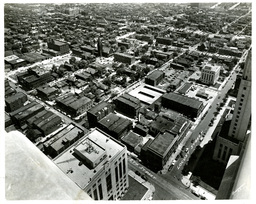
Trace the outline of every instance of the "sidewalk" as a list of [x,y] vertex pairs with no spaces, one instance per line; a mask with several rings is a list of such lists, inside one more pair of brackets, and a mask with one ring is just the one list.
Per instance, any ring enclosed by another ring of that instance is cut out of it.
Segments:
[[213,194],[202,187],[200,186],[194,186],[190,180],[190,178],[192,175],[192,174],[190,171],[189,174],[187,176],[183,176],[181,180],[182,183],[188,188],[190,188],[191,192],[198,196],[199,197],[205,198],[207,200],[215,200],[216,195]]
[[155,187],[150,183],[146,181],[132,171],[130,169],[128,174],[136,180],[141,184],[147,188],[148,189],[144,196],[143,196],[141,200],[152,200],[153,194],[155,191]]

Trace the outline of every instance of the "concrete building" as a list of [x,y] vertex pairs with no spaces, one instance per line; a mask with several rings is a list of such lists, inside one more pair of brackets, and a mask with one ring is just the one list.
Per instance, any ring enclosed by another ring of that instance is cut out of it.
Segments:
[[88,110],[87,113],[87,117],[89,124],[90,128],[98,126],[97,125],[98,121],[99,121],[110,113],[112,113],[114,112],[114,108],[111,104],[104,101],[102,102]]
[[167,93],[163,95],[162,100],[162,105],[167,108],[169,108],[173,110],[183,114],[191,118],[195,118],[199,116],[202,111],[204,107],[202,102],[196,99],[185,96],[175,93]]
[[45,154],[50,156],[50,157],[54,158],[82,137],[84,136],[84,132],[82,129],[71,123],[72,124],[70,124],[62,129],[54,135],[48,140],[46,140],[43,144],[44,152]]
[[151,106],[149,107],[154,108],[154,106],[161,98],[161,97],[166,91],[153,86],[142,83],[141,85],[134,89],[129,92],[129,94],[139,99],[142,105],[147,106]]
[[114,53],[114,60],[119,62],[126,63],[130,65],[134,63],[135,61],[135,57],[131,55],[122,53]]
[[99,128],[116,139],[120,139],[123,136],[128,133],[128,132],[132,127],[132,122],[129,120],[116,115],[117,114],[111,113],[110,113],[98,122],[97,127]]
[[251,156],[251,136],[249,133],[248,138],[248,140],[245,146],[239,155],[231,155],[229,159],[219,188],[216,196],[216,200],[225,200],[223,199],[239,200],[244,199],[249,200],[252,198],[251,191]]
[[8,112],[17,110],[17,109],[22,107],[27,100],[27,95],[22,92],[18,92],[6,98],[5,99],[6,111],[8,111]]
[[5,90],[4,95],[5,93],[5,98],[10,96],[14,94],[15,92],[16,94],[16,90],[11,87],[8,80],[5,80]]
[[157,70],[155,70],[145,77],[145,83],[150,85],[152,86],[156,86],[161,82],[165,75],[163,71]]
[[126,116],[133,118],[138,117],[140,107],[140,100],[137,98],[129,94],[127,94],[125,93],[117,98],[114,102],[115,106],[115,110],[125,115]]
[[214,66],[210,64],[207,64],[202,68],[201,73],[200,81],[205,84],[212,85],[214,85],[217,81],[218,80],[221,68],[220,66]]
[[58,52],[58,53],[62,55],[68,53],[69,51],[69,47],[68,43],[56,40],[51,39],[48,43],[47,41],[48,48]]
[[144,164],[150,168],[156,171],[161,170],[169,158],[170,156],[177,147],[178,146],[177,144],[178,136],[167,131],[163,133],[159,133],[155,139],[153,140],[151,139],[142,147],[140,157]]
[[218,135],[216,143],[214,152],[213,159],[223,163],[227,163],[230,155],[239,155],[242,147],[246,142],[247,138],[247,132],[251,125],[251,49],[248,53],[239,89],[232,119],[230,122],[229,126],[224,126],[224,124],[222,129],[229,128],[225,131],[223,131]]
[[91,108],[93,104],[93,101],[85,96],[77,96],[71,93],[68,93],[68,94],[61,96],[56,99],[56,103],[58,106],[69,114],[73,116],[76,116],[85,112]]
[[33,200],[90,200],[90,197],[84,192],[73,182],[45,155],[21,133],[17,131],[13,131],[4,134],[5,142],[5,166],[5,180],[3,183],[5,191],[5,200],[18,202],[22,200],[24,201]]
[[121,198],[128,189],[128,174],[127,151],[126,146],[122,144],[104,132],[97,129],[94,129],[83,137],[79,142],[75,144],[54,159],[54,163],[75,183],[92,198],[95,200],[116,200]]

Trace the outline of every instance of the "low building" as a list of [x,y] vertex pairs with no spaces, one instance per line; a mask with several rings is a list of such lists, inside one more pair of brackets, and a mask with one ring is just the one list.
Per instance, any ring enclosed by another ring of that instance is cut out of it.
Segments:
[[179,87],[178,93],[185,95],[192,87],[194,85],[190,83],[185,83],[180,89]]
[[71,93],[68,93],[68,94],[61,96],[56,99],[56,104],[62,109],[73,116],[77,116],[85,112],[91,108],[93,104],[93,101],[90,99],[84,96],[78,96]]
[[95,129],[88,133],[80,140],[54,159],[54,163],[75,183],[92,198],[95,200],[116,200],[121,198],[125,194],[129,187],[128,176],[128,168],[127,147],[104,132],[97,129]]
[[169,86],[169,87],[171,90],[175,90],[180,87],[180,86],[182,82],[182,80],[177,78],[172,81],[171,82]]
[[47,42],[48,48],[53,50],[56,51],[61,54],[65,54],[69,52],[69,47],[68,43],[56,40],[50,39],[52,40],[50,40]]
[[154,71],[150,73],[150,74],[146,76],[145,81],[145,83],[150,85],[152,86],[156,86],[161,82],[165,75],[163,71],[157,70]]
[[154,109],[155,109],[155,104],[159,101],[161,100],[161,96],[166,93],[166,91],[153,86],[142,83],[141,85],[134,89],[129,92],[129,94],[139,99],[142,105],[150,107]]
[[169,108],[173,110],[183,114],[193,119],[194,118],[198,117],[202,111],[204,107],[202,102],[196,99],[185,96],[175,93],[166,93],[168,94],[164,94],[162,98],[162,103],[163,107]]
[[121,138],[121,142],[124,143],[129,151],[134,152],[134,151],[137,146],[142,144],[142,136],[141,136],[137,134],[132,131],[129,132],[129,133]]
[[28,89],[32,89],[36,88],[53,80],[54,79],[49,71],[45,71],[45,70],[41,68],[38,68],[34,67],[36,68],[31,68],[29,69],[25,72],[18,74],[17,75],[18,80],[21,85]]
[[62,121],[61,122],[61,118],[52,112],[51,111],[43,110],[35,115],[29,119],[27,121],[28,126],[32,129],[36,129],[40,131],[44,137],[45,136],[46,136],[53,132],[59,128]]
[[142,136],[146,136],[147,135],[149,130],[147,126],[145,125],[140,124],[136,124],[133,130],[134,132]]
[[129,65],[134,63],[135,61],[135,57],[131,55],[122,53],[114,53],[114,60],[120,62],[129,64]]
[[84,136],[84,132],[82,129],[71,123],[72,124],[70,124],[62,129],[54,135],[48,140],[47,140],[43,143],[44,153],[52,158],[54,158],[82,137]]
[[141,150],[140,157],[143,163],[147,166],[153,170],[157,171],[161,170],[168,160],[172,153],[176,150],[178,146],[177,142],[178,138],[177,135],[175,135],[167,131],[163,133],[159,133],[155,139],[154,140],[150,139],[142,148]]
[[167,45],[172,45],[173,39],[171,38],[161,37],[157,37],[156,40],[157,43]]
[[131,48],[130,47],[130,43],[124,42],[118,42],[118,46],[120,47],[123,46],[127,49]]
[[11,87],[8,80],[5,80],[5,91],[4,95],[5,93],[5,98],[10,96],[16,93],[16,90]]
[[109,134],[113,137],[117,139],[119,139],[127,133],[132,127],[132,122],[129,120],[116,115],[117,114],[111,113],[110,113],[98,122],[97,127]]
[[95,127],[97,127],[96,126],[98,122],[99,121],[110,113],[112,113],[114,112],[114,108],[111,104],[104,101],[102,102],[88,110],[87,113],[87,117],[90,128]]
[[140,100],[137,98],[129,94],[127,94],[125,93],[117,98],[114,102],[116,111],[121,113],[125,115],[126,116],[133,118],[137,117],[139,112],[140,106]]
[[13,122],[21,128],[23,129],[27,127],[26,122],[29,118],[35,115],[39,112],[43,110],[45,108],[40,104],[39,104],[36,102],[32,102],[10,113],[11,119],[12,117]]
[[221,68],[220,66],[215,66],[208,64],[206,65],[202,68],[201,73],[200,81],[205,84],[212,85],[214,85],[217,81],[218,80]]
[[16,110],[22,107],[27,100],[27,95],[22,92],[18,92],[6,98],[5,99],[6,111],[11,112]]
[[12,69],[15,69],[19,67],[25,66],[27,64],[26,60],[22,59],[15,55],[12,55],[8,56],[4,58],[5,62],[6,63],[11,65]]
[[48,85],[44,85],[42,86],[41,86],[36,89],[37,91],[37,95],[42,98],[46,100],[51,100],[56,98],[58,94],[58,89],[54,88],[55,87],[51,87]]

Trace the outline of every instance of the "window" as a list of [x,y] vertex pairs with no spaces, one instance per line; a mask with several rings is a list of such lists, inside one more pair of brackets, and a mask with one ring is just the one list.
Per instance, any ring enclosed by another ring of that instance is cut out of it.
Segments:
[[120,179],[122,176],[122,165],[120,161],[119,166]]
[[126,174],[126,168],[125,159],[123,159],[123,173]]
[[242,99],[245,95],[243,94],[241,95]]
[[246,87],[242,88],[245,90],[246,90]]
[[110,174],[106,177],[107,191],[109,191],[113,188],[112,187],[111,174]]
[[235,126],[237,126],[237,123],[234,123]]
[[101,183],[98,187],[100,200],[104,199],[103,198],[102,186]]
[[93,193],[94,195],[94,199],[97,200],[98,200],[97,189],[94,189]]
[[118,175],[118,167],[116,165],[115,170],[116,183],[118,183],[119,178]]

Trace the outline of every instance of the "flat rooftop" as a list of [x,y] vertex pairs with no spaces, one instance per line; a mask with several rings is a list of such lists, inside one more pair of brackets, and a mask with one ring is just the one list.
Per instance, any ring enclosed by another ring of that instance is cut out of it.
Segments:
[[164,157],[167,153],[172,147],[175,143],[178,137],[174,137],[176,136],[168,132],[164,132],[163,134],[158,134],[157,136],[148,147],[151,151],[155,152],[161,156]]
[[214,71],[214,72],[220,69],[220,66],[210,64],[206,64],[203,68],[202,70],[205,70]]
[[143,103],[147,105],[150,105],[160,98],[166,91],[155,87],[153,86],[142,83],[139,87],[136,88],[129,92],[129,94],[137,98]]
[[[56,165],[72,180],[81,188],[83,189],[89,184],[90,180],[97,176],[103,170],[105,163],[115,157],[118,154],[126,147],[116,140],[112,138],[107,134],[97,129],[95,129],[88,133],[81,139],[76,143],[62,153],[53,160]],[[81,148],[88,139],[92,141],[93,143],[98,145],[101,148],[105,150],[107,156],[93,169],[87,168],[89,167],[82,163],[74,152],[74,148]],[[71,172],[72,169],[72,174]]]
[[44,144],[46,146],[50,146],[57,151],[63,147],[64,146],[63,142],[73,141],[76,136],[80,133],[83,133],[83,130],[76,126],[71,123],[67,126],[54,135],[51,139],[46,141]]
[[165,98],[176,102],[190,107],[195,109],[199,109],[203,104],[204,103],[196,99],[185,96],[179,94],[173,93],[169,93],[162,96]]
[[12,131],[9,133],[4,133],[5,139],[5,195],[7,200],[77,200],[92,199],[74,183],[45,155],[24,135],[17,131]]
[[147,74],[146,78],[154,80],[158,79],[158,78],[164,74],[165,73],[159,70],[156,70],[154,71],[148,75]]

